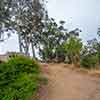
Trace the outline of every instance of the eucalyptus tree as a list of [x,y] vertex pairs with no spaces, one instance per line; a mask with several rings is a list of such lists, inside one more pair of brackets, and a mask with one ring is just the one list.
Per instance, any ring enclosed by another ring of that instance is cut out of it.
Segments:
[[88,55],[94,56],[95,59],[94,59],[97,65],[98,63],[100,66],[100,28],[98,28],[97,35],[98,35],[98,39],[96,38],[92,39],[86,42],[88,42],[87,49],[88,47]]
[[1,42],[8,38],[10,35],[10,31],[12,30],[11,23],[10,8],[11,10],[11,1],[13,0],[2,0],[0,3],[0,40]]
[[50,18],[49,17],[46,21],[46,26],[43,31],[41,36],[39,37],[41,38],[40,45],[40,56],[41,56],[43,60],[47,60],[51,61],[53,60],[60,61],[64,61],[66,56],[66,51],[64,47],[64,44],[68,39],[69,38],[72,36],[77,36],[75,37],[79,36],[79,32],[81,32],[81,30],[77,28],[73,30],[69,31],[65,28],[66,23],[64,22],[66,21],[61,21],[57,24],[55,20],[56,19]]
[[[66,22],[63,21],[59,24],[57,24],[55,20],[52,18],[48,18],[46,21],[45,25],[46,23],[46,25],[43,31],[41,36],[39,37],[41,38],[40,45],[40,57],[41,55],[42,59],[48,61],[46,60],[52,61],[54,59],[58,59],[58,58],[61,53],[61,51],[57,49],[59,49],[59,46],[61,48],[62,43],[68,38],[67,35],[67,30],[65,29],[63,24]],[[60,53],[57,52],[59,51]]]
[[96,60],[95,58],[97,64],[100,64],[100,41],[98,39],[94,38],[94,39],[88,41],[88,43],[87,48],[88,46],[89,55],[91,55],[95,56]]
[[87,45],[85,45],[82,51],[81,58],[81,66],[85,67],[86,68],[96,68],[100,63],[100,44],[99,44],[97,39],[95,38],[91,40],[89,40],[87,41]]
[[41,0],[13,0],[12,3],[12,13],[11,13],[12,15],[13,27],[16,31],[18,35],[19,39],[19,42],[20,52],[25,53],[27,55],[29,55],[29,50],[31,46],[33,57],[35,57],[34,47],[37,45],[38,37],[38,36],[42,30],[44,25],[43,26],[43,22],[42,22],[44,18],[46,12],[44,4],[44,0],[43,1]]

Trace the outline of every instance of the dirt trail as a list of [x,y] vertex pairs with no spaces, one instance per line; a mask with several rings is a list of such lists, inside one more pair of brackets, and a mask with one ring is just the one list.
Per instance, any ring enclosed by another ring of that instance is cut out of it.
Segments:
[[72,70],[68,68],[64,68],[61,64],[54,65],[50,64],[52,65],[45,65],[43,68],[44,71],[46,76],[48,77],[49,81],[47,86],[42,89],[41,95],[39,96],[41,96],[40,100],[100,100],[100,78],[98,77],[92,77],[88,75],[82,74],[78,72],[77,72],[74,70]]

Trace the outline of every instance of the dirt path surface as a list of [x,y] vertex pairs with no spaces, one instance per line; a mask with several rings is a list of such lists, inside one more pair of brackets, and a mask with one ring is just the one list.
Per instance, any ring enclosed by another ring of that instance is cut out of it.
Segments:
[[63,67],[63,65],[59,64],[55,65],[51,64],[47,65],[43,65],[43,70],[45,74],[48,78],[49,79],[48,84],[47,86],[42,89],[41,93],[40,97],[41,96],[40,100],[100,100],[100,77],[94,77],[77,72],[74,70],[72,70],[68,68]]

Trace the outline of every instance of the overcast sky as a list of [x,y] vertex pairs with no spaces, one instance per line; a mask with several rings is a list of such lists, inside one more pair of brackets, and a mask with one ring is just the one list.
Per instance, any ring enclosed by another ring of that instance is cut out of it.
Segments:
[[[82,36],[83,40],[87,40],[92,38],[96,36],[97,28],[100,27],[100,0],[48,0],[47,8],[48,10],[49,16],[54,18],[58,21],[61,20],[65,20],[67,23],[66,27],[69,29],[75,28],[79,28],[82,29],[81,38]],[[0,53],[3,53],[7,51],[18,51],[18,39],[16,39],[16,36],[14,36],[9,39],[10,40],[3,42],[5,43],[0,43]]]
[[82,38],[86,39],[90,39],[94,37],[97,31],[97,28],[100,27],[100,0],[49,0],[48,3],[47,8],[48,6],[48,11],[50,16],[53,17],[58,20],[65,20],[67,23],[68,30],[70,28],[77,28],[77,27],[82,29],[82,31],[83,31],[81,35],[82,37]]

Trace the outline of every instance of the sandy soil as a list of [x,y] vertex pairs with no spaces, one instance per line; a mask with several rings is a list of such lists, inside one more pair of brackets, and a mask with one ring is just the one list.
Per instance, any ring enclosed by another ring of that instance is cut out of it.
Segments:
[[48,64],[50,65],[45,64],[41,66],[43,67],[42,68],[45,76],[48,77],[48,85],[43,87],[42,88],[40,94],[40,100],[100,100],[100,77],[93,77],[87,74],[84,74],[68,68],[62,67],[65,65],[59,64]]

